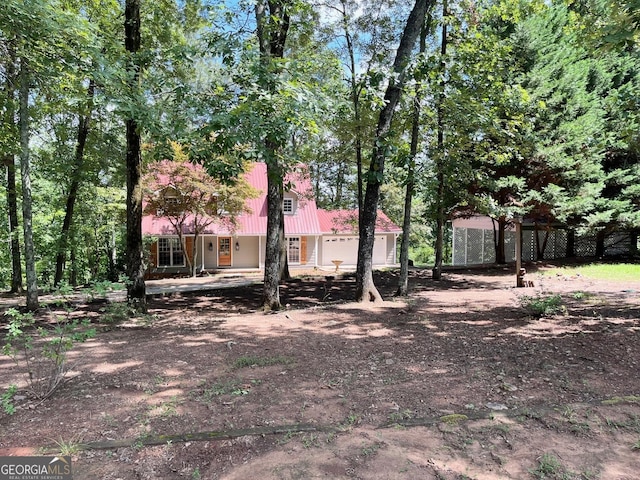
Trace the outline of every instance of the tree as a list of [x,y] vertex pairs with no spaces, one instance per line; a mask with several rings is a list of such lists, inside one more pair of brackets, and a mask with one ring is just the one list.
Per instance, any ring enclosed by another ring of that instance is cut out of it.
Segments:
[[366,187],[361,220],[356,277],[356,299],[361,302],[367,300],[375,302],[383,300],[373,282],[372,267],[372,256],[375,233],[375,229],[380,188],[383,180],[387,144],[387,136],[390,130],[394,112],[399,100],[405,79],[405,71],[415,44],[428,11],[434,2],[430,0],[417,0],[407,20],[400,42],[393,65],[393,75],[390,79],[385,95],[385,104],[380,112],[374,140],[372,157],[366,179]]
[[[126,150],[127,206],[127,293],[128,303],[137,311],[146,312],[146,290],[144,278],[145,269],[142,230],[143,203],[142,198],[142,182],[141,135],[139,122],[134,117],[128,117],[126,121],[126,138],[127,146]],[[140,13],[140,0],[126,0],[125,7],[125,48],[129,55],[127,66],[127,71],[129,78],[129,87],[133,96],[139,94],[140,86],[141,63],[137,55],[140,49],[141,41],[140,26],[141,22]]]
[[26,304],[27,309],[33,311],[39,307],[37,277],[35,262],[35,249],[33,241],[32,218],[31,168],[30,161],[30,150],[29,141],[30,137],[29,116],[30,68],[26,57],[22,56],[20,60],[19,87],[19,120],[21,154],[20,159],[21,170],[23,226],[25,246],[26,284],[27,289]]
[[[409,249],[411,230],[412,203],[416,188],[416,160],[420,138],[420,125],[422,94],[422,87],[423,83],[419,73],[416,70],[416,76],[415,95],[413,99],[413,103],[411,123],[411,135],[409,156],[406,163],[407,176],[405,188],[405,194],[403,218],[403,230],[400,253],[400,272],[397,293],[398,296],[406,296],[408,291]],[[426,40],[429,32],[431,16],[429,15],[425,20],[421,28],[419,53],[424,56],[426,49]]]
[[[267,225],[265,261],[264,270],[264,290],[262,294],[262,304],[265,310],[280,310],[280,267],[282,244],[281,226],[283,213],[284,191],[283,186],[285,171],[280,159],[283,140],[275,135],[267,135],[264,140],[264,149],[267,168]],[[292,2],[284,0],[269,1],[261,0],[256,3],[256,31],[260,53],[260,64],[262,68],[261,82],[267,92],[273,95],[276,91],[276,85],[272,76],[282,69],[282,61],[290,23]]]
[[11,260],[11,280],[10,293],[21,293],[23,288],[21,255],[20,250],[17,195],[16,182],[15,145],[16,131],[15,106],[15,93],[17,89],[17,80],[16,69],[17,61],[15,51],[15,38],[6,39],[3,46],[6,52],[4,68],[5,76],[3,101],[5,105],[5,112],[4,127],[7,131],[3,137],[6,141],[2,142],[2,162],[7,170],[7,205],[9,225]]
[[[191,163],[178,144],[174,144],[174,160],[164,160],[147,165],[147,172],[143,178],[145,206],[144,214],[165,217],[170,222],[182,245],[184,253],[188,251],[184,234],[188,232],[194,235],[194,245],[197,245],[197,240],[207,227],[215,223],[222,225],[232,231],[235,227],[235,219],[239,214],[248,213],[245,200],[253,197],[257,194],[244,179],[240,178],[232,184],[224,183],[210,176],[200,164]],[[187,261],[192,276],[196,276],[197,256],[197,249],[193,248],[191,256]]]

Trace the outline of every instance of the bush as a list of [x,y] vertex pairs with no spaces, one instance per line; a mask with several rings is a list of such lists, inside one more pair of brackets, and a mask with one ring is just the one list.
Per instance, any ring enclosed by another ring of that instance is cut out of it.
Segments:
[[70,309],[65,316],[50,315],[51,322],[43,324],[38,324],[31,313],[22,313],[13,307],[4,314],[10,317],[8,326],[8,333],[2,349],[2,353],[12,358],[18,367],[27,367],[27,381],[31,392],[37,399],[44,399],[50,396],[59,386],[67,373],[67,353],[76,343],[83,342],[95,335],[95,329],[89,327],[88,320],[81,321],[76,319],[70,320]]
[[545,296],[539,295],[535,297],[523,296],[520,300],[521,306],[534,316],[537,318],[554,315],[566,312],[566,307],[563,305],[561,296],[559,295]]

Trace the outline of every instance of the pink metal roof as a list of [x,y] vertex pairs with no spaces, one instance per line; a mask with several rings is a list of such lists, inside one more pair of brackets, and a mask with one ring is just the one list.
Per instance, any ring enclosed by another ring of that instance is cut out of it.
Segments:
[[[245,175],[248,182],[260,192],[257,198],[248,200],[247,204],[253,213],[239,216],[235,230],[224,224],[214,223],[205,229],[205,234],[226,235],[265,235],[267,222],[267,204],[266,200],[267,184],[266,163],[255,163]],[[285,215],[285,234],[290,235],[319,235],[321,231],[317,213],[317,209],[308,173],[304,167],[300,167],[299,171],[286,175],[285,183],[289,182],[294,186],[291,192],[284,194],[295,196],[297,207],[292,215]],[[170,235],[175,234],[175,230],[166,217],[156,217],[152,215],[143,217],[142,226],[143,234],[150,235]],[[193,233],[193,228],[186,228],[184,234]]]
[[[321,229],[323,233],[342,234],[349,234],[358,235],[358,210],[334,210],[330,211],[322,209],[317,209]],[[380,210],[377,210],[376,233],[401,233],[403,230],[394,223]]]

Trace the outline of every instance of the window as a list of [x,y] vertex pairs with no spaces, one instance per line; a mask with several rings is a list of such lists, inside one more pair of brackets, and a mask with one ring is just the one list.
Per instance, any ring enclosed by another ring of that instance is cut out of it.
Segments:
[[294,213],[294,211],[293,198],[284,198],[283,212],[290,215]]
[[184,266],[184,257],[181,243],[178,238],[160,238],[158,241],[158,266]]
[[288,262],[291,264],[300,264],[300,237],[289,237],[287,241],[288,247]]

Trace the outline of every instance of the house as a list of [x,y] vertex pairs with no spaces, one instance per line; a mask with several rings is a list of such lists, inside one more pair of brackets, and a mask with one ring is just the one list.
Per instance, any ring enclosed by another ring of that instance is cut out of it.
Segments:
[[[295,173],[285,178],[295,186],[284,194],[284,225],[289,267],[293,269],[302,267],[335,268],[334,260],[341,262],[342,267],[356,265],[358,248],[357,211],[328,211],[317,208],[308,176]],[[245,175],[248,183],[260,192],[256,198],[246,200],[251,213],[240,215],[233,230],[223,223],[212,223],[197,239],[194,246],[194,232],[186,229],[183,234],[188,255],[196,248],[196,267],[199,272],[229,268],[240,269],[264,269],[267,221],[267,184],[266,163],[255,163]],[[186,273],[188,268],[183,249],[174,228],[166,217],[147,214],[142,221],[143,235],[158,238],[151,246],[148,275],[154,277]],[[379,210],[373,253],[373,266],[396,266],[396,251],[397,237],[403,231]]]

